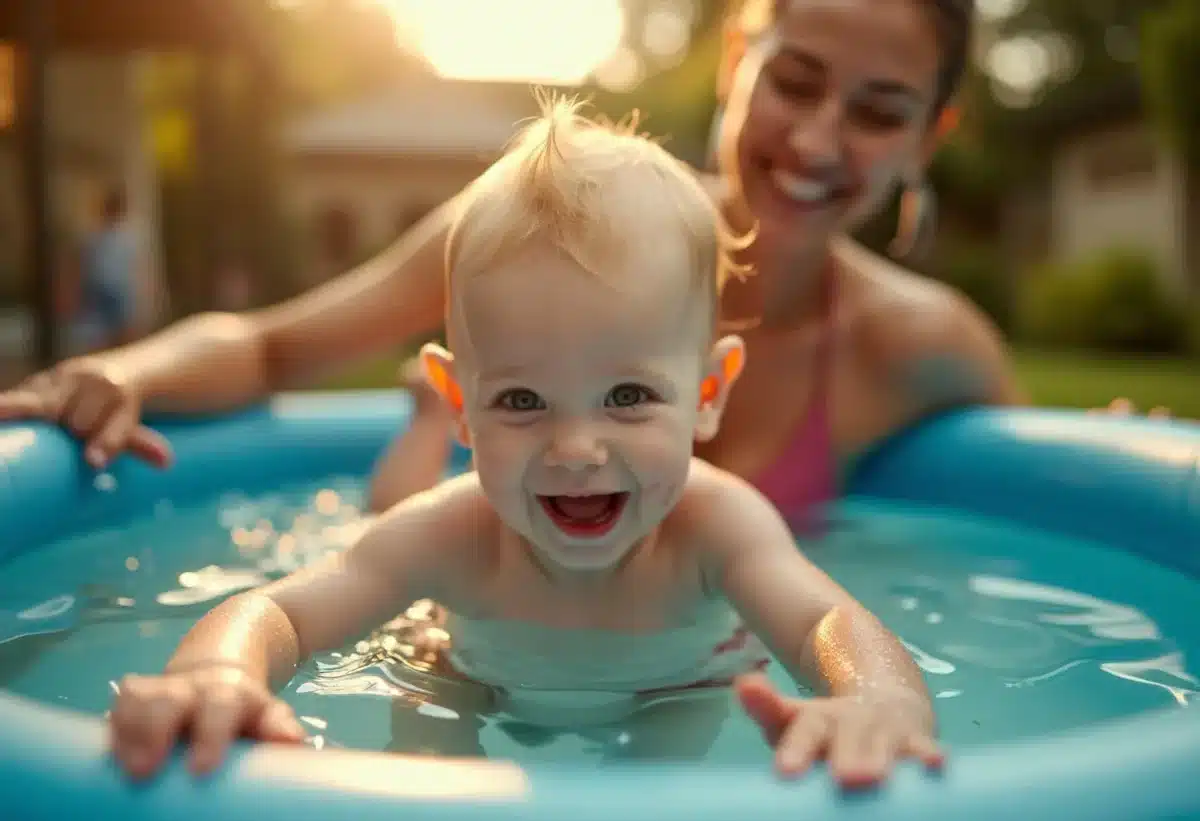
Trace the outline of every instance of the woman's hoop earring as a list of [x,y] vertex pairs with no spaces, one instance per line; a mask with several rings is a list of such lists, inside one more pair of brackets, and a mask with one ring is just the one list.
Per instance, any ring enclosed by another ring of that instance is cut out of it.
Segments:
[[928,183],[924,182],[906,188],[901,200],[899,222],[897,233],[889,248],[891,255],[896,258],[910,258],[922,256],[928,250],[936,231],[936,201],[934,191]]

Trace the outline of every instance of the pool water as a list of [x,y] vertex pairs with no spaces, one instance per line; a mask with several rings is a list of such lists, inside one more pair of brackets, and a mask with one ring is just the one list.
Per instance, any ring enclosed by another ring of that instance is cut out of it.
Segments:
[[[1040,735],[1152,710],[1189,708],[1200,689],[1200,628],[1193,619],[1200,582],[1123,552],[965,517],[853,502],[838,508],[830,535],[805,547],[811,557],[900,635],[925,671],[947,745],[991,743]],[[331,550],[344,549],[362,527],[363,482],[350,477],[291,487],[269,496],[230,496],[178,509],[165,502],[131,526],[88,533],[15,558],[0,566],[0,688],[37,700],[102,716],[110,705],[116,683],[125,673],[157,673],[191,624],[223,598],[291,571]],[[397,670],[389,637],[365,637],[343,649],[311,660],[283,691],[318,747],[454,753],[462,720],[444,706],[417,698]],[[638,742],[648,734],[688,737],[682,730],[696,723],[685,707],[673,719],[668,709],[656,724],[636,723],[552,736],[487,715],[478,734],[478,749],[486,755],[528,762],[543,760],[621,761],[655,748]],[[691,754],[719,764],[765,762],[769,756],[756,729],[722,692],[706,704],[719,713],[715,730],[698,736]],[[413,715],[394,711],[417,711],[426,730],[420,738],[395,737]],[[786,691],[798,691],[776,663],[769,673]]]

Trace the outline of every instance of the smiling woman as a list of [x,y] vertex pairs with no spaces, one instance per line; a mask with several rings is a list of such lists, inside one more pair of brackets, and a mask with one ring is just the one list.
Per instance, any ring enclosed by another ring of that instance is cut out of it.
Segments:
[[502,3],[481,3],[476,0],[440,0],[435,4],[422,0],[378,0],[391,7],[400,26],[412,29],[420,49],[439,74],[450,79],[543,83],[555,85],[578,85],[611,57],[620,45],[626,28],[622,0],[508,0]]

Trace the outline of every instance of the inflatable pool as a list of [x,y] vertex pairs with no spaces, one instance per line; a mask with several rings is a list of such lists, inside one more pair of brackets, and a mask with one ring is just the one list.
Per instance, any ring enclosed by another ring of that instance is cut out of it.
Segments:
[[[564,764],[418,759],[367,752],[241,745],[216,778],[196,782],[176,758],[161,778],[140,787],[124,782],[105,753],[105,728],[99,716],[0,692],[0,817],[12,820],[86,818],[103,821],[167,818],[257,821],[265,812],[284,819],[542,820],[727,821],[733,818],[884,819],[888,821],[1062,819],[1163,821],[1200,818],[1200,715],[1184,693],[1181,703],[1075,729],[1002,743],[962,746],[939,778],[905,765],[880,792],[844,797],[819,773],[794,783],[782,783],[765,767],[647,764],[602,769]],[[1200,576],[1200,428],[1186,424],[1097,418],[1068,411],[967,411],[942,417],[890,442],[861,464],[853,480],[853,495],[921,509],[951,511],[982,521],[1004,521],[1039,532],[1077,537],[1106,550],[1137,554],[1192,582]],[[225,418],[162,423],[179,456],[177,466],[165,474],[123,459],[102,482],[83,465],[75,443],[57,430],[36,426],[0,426],[0,564],[66,537],[134,519],[165,499],[182,501],[212,497],[234,487],[253,494],[299,478],[366,474],[382,446],[407,418],[407,399],[397,394],[283,395],[262,408]],[[1191,602],[1191,631],[1200,632],[1200,601]]]

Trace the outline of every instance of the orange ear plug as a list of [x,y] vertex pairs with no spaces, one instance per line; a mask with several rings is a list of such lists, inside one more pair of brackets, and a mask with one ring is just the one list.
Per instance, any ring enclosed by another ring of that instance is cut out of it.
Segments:
[[944,108],[939,117],[936,128],[939,137],[946,137],[958,128],[961,118],[961,112],[959,108],[952,106],[948,106]]
[[450,403],[454,410],[458,412],[462,412],[463,400],[459,387],[450,377],[442,363],[430,356],[426,361],[426,368],[435,389]]
[[[743,352],[739,349],[728,353],[722,363],[722,373],[725,384],[732,382],[738,375],[743,365]],[[716,377],[711,376],[704,379],[701,385],[700,392],[701,404],[709,404],[715,401],[719,393],[720,383]]]

